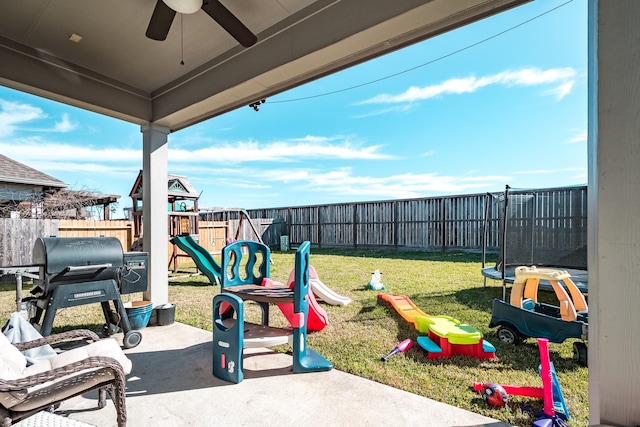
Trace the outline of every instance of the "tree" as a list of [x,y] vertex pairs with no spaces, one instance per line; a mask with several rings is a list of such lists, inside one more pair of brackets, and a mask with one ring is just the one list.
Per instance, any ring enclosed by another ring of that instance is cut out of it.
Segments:
[[97,192],[84,189],[80,190],[57,190],[40,193],[26,192],[4,187],[0,192],[2,196],[0,202],[0,218],[7,218],[17,215],[13,212],[18,212],[20,218],[47,219],[105,219],[104,206],[109,206],[111,212],[115,212],[118,204],[116,196],[108,196]]

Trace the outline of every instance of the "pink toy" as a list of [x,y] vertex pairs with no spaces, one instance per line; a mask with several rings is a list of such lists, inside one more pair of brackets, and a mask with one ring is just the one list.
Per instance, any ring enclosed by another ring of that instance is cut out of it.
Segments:
[[[308,296],[309,298],[307,326],[307,332],[314,332],[321,331],[328,323],[328,315],[324,309],[317,302],[312,292],[309,292]],[[294,303],[278,303],[277,305],[283,314],[290,323],[292,327],[299,327],[300,320],[294,312]],[[272,286],[281,287],[285,285],[267,278],[263,278],[262,285],[267,287]],[[294,285],[293,281],[289,286],[292,289]]]
[[[549,340],[545,338],[537,338],[538,343],[541,363],[539,369],[542,381],[542,387],[501,385],[501,388],[508,394],[543,399],[543,413],[542,417],[534,422],[534,426],[538,427],[565,426],[564,421],[570,419],[562,392],[558,383],[553,365],[550,360],[548,349],[548,344]],[[473,390],[482,393],[485,389],[486,383],[473,383]]]
[[555,416],[554,402],[553,395],[552,373],[548,349],[548,339],[539,338],[538,342],[541,361],[540,372],[542,381],[543,399],[544,405],[543,410],[545,415],[550,416]]
[[385,361],[392,356],[399,353],[409,350],[413,345],[413,341],[410,339],[405,339],[394,347],[394,349],[389,353],[381,358],[381,361]]

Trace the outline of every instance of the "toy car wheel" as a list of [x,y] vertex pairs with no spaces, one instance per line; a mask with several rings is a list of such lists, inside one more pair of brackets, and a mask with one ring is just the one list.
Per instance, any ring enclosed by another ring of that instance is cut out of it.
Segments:
[[573,342],[574,360],[583,366],[587,366],[588,353],[586,344],[582,342]]
[[522,343],[522,337],[518,331],[513,327],[509,325],[503,325],[499,327],[497,332],[497,336],[500,341],[507,344],[514,344],[514,345]]

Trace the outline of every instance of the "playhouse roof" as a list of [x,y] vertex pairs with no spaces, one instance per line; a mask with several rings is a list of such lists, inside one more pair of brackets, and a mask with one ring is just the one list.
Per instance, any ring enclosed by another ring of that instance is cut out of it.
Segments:
[[[197,200],[200,195],[193,186],[187,177],[179,175],[169,174],[168,177],[168,193],[169,197],[178,200]],[[130,193],[130,197],[135,198],[142,198],[143,190],[142,171],[140,171]]]

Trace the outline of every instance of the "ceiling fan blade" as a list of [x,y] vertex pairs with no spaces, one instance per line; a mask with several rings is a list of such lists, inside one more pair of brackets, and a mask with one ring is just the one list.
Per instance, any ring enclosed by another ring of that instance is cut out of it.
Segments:
[[223,5],[217,0],[206,0],[203,2],[202,9],[221,26],[244,47],[249,47],[253,45],[257,42],[257,37],[234,15]]
[[155,7],[146,32],[146,36],[151,39],[161,41],[165,40],[169,31],[176,13],[175,11],[168,6],[161,0],[158,0]]

